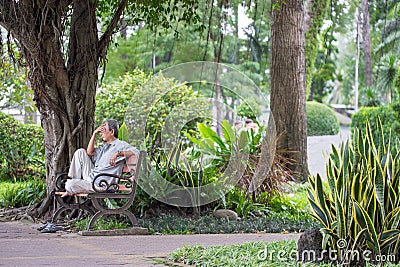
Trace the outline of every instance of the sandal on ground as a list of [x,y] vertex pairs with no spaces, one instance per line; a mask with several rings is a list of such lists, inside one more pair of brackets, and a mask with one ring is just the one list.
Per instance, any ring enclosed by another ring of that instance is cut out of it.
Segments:
[[40,231],[47,227],[50,223],[51,224],[50,222],[46,222],[45,224],[37,228],[38,231]]
[[54,233],[58,231],[63,229],[63,228],[50,223],[49,223],[46,227],[39,232],[43,233]]

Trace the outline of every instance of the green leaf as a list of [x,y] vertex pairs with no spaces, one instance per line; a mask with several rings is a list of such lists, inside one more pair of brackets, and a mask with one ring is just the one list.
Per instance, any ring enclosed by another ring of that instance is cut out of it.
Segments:
[[129,137],[128,128],[126,124],[124,122],[119,129],[118,135],[118,139],[122,140],[123,141],[127,142],[129,141]]
[[239,151],[249,152],[248,151],[248,146],[249,142],[248,135],[246,131],[241,131],[239,137],[238,142],[238,146],[237,144]]
[[381,251],[379,242],[375,227],[372,220],[368,214],[360,204],[356,201],[354,201],[354,207],[356,216],[356,220],[362,229],[366,228],[368,232],[368,236],[372,243],[369,247],[375,251],[379,256],[381,253]]
[[203,123],[198,123],[198,128],[202,137],[206,139],[208,138],[212,140],[213,142],[217,143],[219,147],[223,150],[226,150],[227,148],[224,143],[222,139],[217,135],[217,133]]
[[317,219],[326,227],[330,227],[331,226],[327,219],[327,217],[324,212],[317,203],[313,200],[309,198],[309,201],[315,214]]
[[353,178],[352,189],[351,187],[352,193],[352,198],[353,198],[358,201],[360,200],[361,196],[361,192],[360,177],[360,173],[356,173]]
[[323,191],[324,193],[323,189],[321,176],[318,174],[317,173],[316,180],[316,188],[317,200],[320,205],[321,209],[323,210],[325,215],[326,215],[327,221],[328,222],[327,226],[329,226],[331,225],[330,220],[331,215],[329,212],[325,201],[329,201],[325,198]]
[[339,198],[338,191],[335,196],[336,215],[337,225],[337,232],[339,237],[342,238],[346,238],[347,236],[347,228],[345,218],[345,208],[344,208],[342,203]]
[[389,253],[390,246],[391,246],[400,240],[400,230],[396,229],[390,229],[392,230],[387,230],[382,233],[380,237],[381,245],[381,250],[387,252],[385,253]]
[[197,139],[192,136],[188,133],[183,131],[182,133],[191,141],[195,144],[199,146],[200,146],[200,142],[201,144],[200,140]]
[[381,211],[383,219],[385,216],[385,182],[383,178],[384,174],[383,173],[382,166],[381,166],[379,161],[375,159],[374,160],[376,163],[376,168],[377,170],[376,175],[374,181],[374,187],[377,200],[380,206]]
[[225,140],[228,145],[231,145],[233,143],[234,139],[234,132],[232,128],[232,127],[227,120],[224,120],[222,123],[222,129]]
[[356,237],[354,241],[352,249],[353,251],[357,249],[357,246],[360,246],[358,245],[364,243],[364,234],[367,230],[368,229],[363,229],[358,232]]

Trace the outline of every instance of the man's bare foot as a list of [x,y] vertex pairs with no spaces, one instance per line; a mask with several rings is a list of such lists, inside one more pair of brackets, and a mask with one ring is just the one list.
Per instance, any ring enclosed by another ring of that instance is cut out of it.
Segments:
[[67,192],[65,192],[60,196],[63,197],[70,196],[71,194]]

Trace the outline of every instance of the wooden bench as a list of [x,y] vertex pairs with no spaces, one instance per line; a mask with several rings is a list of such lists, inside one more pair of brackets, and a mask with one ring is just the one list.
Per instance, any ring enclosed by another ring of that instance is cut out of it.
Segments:
[[[56,179],[56,189],[52,192],[59,207],[54,213],[52,217],[52,222],[57,223],[59,217],[67,211],[76,211],[79,213],[89,213],[91,217],[88,228],[88,230],[93,230],[95,223],[100,217],[110,215],[117,215],[121,214],[126,216],[134,227],[139,225],[135,216],[129,209],[133,202],[136,193],[137,183],[143,161],[146,155],[146,151],[140,151],[139,156],[134,155],[125,160],[124,166],[121,176],[105,173],[96,175],[92,183],[92,188],[96,192],[84,194],[76,194],[72,196],[65,197],[61,197],[65,190],[65,183],[69,178],[66,173],[59,174]],[[105,199],[112,199],[116,200],[125,199],[124,203],[117,207],[108,207],[105,202]],[[115,178],[111,183],[104,178],[105,176]]]

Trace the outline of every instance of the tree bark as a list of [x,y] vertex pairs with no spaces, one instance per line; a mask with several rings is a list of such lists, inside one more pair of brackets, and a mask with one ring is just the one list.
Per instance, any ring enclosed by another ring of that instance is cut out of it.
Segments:
[[272,34],[271,39],[271,110],[275,120],[278,138],[277,143],[277,151],[285,157],[294,161],[293,165],[287,166],[293,171],[295,176],[305,181],[308,175],[307,156],[307,140],[305,106],[305,46],[304,23],[304,8],[302,0],[289,0],[280,2],[280,9],[273,8],[271,23]]
[[[29,213],[35,217],[42,217],[50,214],[52,201],[51,193],[54,188],[55,177],[59,173],[66,171],[75,150],[81,147],[86,147],[90,139],[94,125],[95,98],[100,60],[105,56],[105,51],[110,41],[110,37],[127,1],[122,1],[115,15],[108,28],[100,39],[97,34],[96,13],[96,1],[55,1],[50,3],[37,0],[27,0],[25,1],[11,1],[0,3],[1,25],[7,29],[19,43],[22,54],[26,61],[29,71],[28,78],[34,91],[35,99],[38,109],[41,114],[41,121],[44,132],[44,139],[46,162],[46,171],[47,197]],[[69,36],[62,36],[66,22],[64,21],[72,10],[72,15],[70,21]],[[68,42],[68,47],[63,46]]]
[[368,6],[368,0],[361,0],[362,18],[363,18],[362,23],[363,48],[364,52],[365,77],[365,85],[368,87],[372,86],[373,82],[372,63],[371,40],[370,39],[370,16]]

